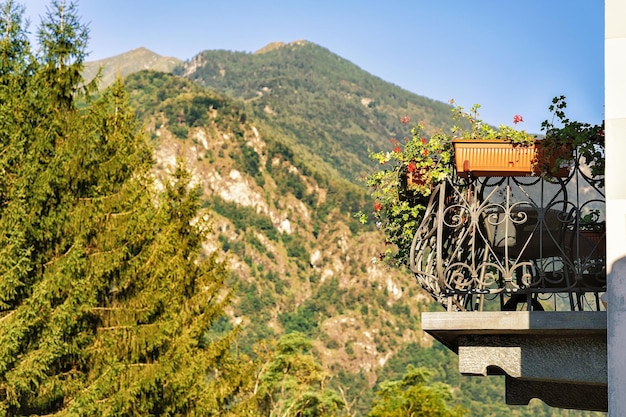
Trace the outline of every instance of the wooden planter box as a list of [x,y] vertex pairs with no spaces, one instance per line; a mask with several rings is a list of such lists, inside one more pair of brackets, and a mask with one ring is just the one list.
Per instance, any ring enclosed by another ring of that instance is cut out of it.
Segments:
[[[571,159],[572,149],[566,147],[548,156],[541,146],[541,140],[536,140],[534,144],[527,145],[515,144],[509,141],[498,140],[453,139],[457,175],[466,179],[470,174],[475,177],[529,176],[543,175],[546,167],[554,167],[560,159]],[[555,177],[564,177],[568,175],[569,167],[558,167],[549,174]]]

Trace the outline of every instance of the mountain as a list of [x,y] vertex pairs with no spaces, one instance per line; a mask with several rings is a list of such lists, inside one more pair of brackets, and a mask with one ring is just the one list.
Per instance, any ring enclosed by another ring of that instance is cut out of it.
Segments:
[[262,124],[257,125],[240,102],[202,87],[184,78],[152,71],[143,71],[126,77],[126,86],[130,93],[131,103],[137,110],[154,145],[157,174],[171,169],[179,156],[186,160],[195,182],[203,187],[204,208],[213,221],[213,232],[205,244],[207,250],[220,249],[231,264],[231,285],[239,287],[226,325],[242,324],[241,349],[249,349],[254,341],[266,338],[272,339],[285,332],[300,331],[313,339],[315,348],[326,367],[344,375],[343,387],[355,393],[371,388],[377,379],[377,372],[392,357],[399,346],[408,343],[429,344],[419,326],[419,311],[431,305],[428,297],[417,289],[411,276],[371,261],[385,247],[379,231],[361,226],[352,215],[354,209],[370,204],[366,190],[342,178],[319,172],[284,142],[280,132]]
[[400,118],[407,115],[413,121],[421,120],[427,122],[428,131],[448,127],[450,106],[406,91],[366,72],[357,66],[322,47],[306,41],[286,43],[273,43],[254,53],[222,51],[204,51],[176,69],[175,73],[197,82],[201,86],[218,90],[244,101],[257,119],[264,121],[279,129],[290,142],[309,157],[318,158],[350,180],[355,181],[373,165],[368,156],[372,150],[391,149],[389,137],[401,139],[409,133],[405,125],[400,124]]
[[[431,129],[444,126],[449,106],[412,94],[371,75],[320,46],[301,41],[288,44],[274,43],[253,54],[227,51],[206,51],[172,69],[172,73],[146,70],[131,73],[124,79],[134,108],[154,146],[155,178],[173,167],[177,158],[184,158],[193,176],[193,182],[202,187],[204,213],[212,220],[213,229],[204,245],[206,251],[218,250],[230,264],[230,284],[238,290],[223,327],[241,326],[238,348],[249,352],[255,342],[298,330],[310,338],[335,387],[340,387],[353,407],[354,415],[364,415],[371,403],[375,384],[402,375],[409,364],[431,368],[434,379],[452,384],[458,399],[473,415],[548,416],[553,411],[539,403],[515,408],[504,406],[504,380],[500,378],[466,378],[459,376],[455,356],[422,332],[419,312],[438,308],[418,286],[409,272],[390,268],[377,261],[377,254],[385,250],[384,238],[377,229],[359,224],[352,214],[361,209],[369,210],[373,203],[357,177],[371,168],[367,150],[392,149],[388,139],[407,133],[398,118],[408,115],[412,121],[424,120]],[[128,54],[126,68],[142,68],[144,60]],[[118,56],[113,63],[101,62],[104,68],[121,65]]]
[[138,48],[131,51],[112,57],[86,63],[83,75],[86,81],[90,81],[95,77],[99,69],[102,68],[102,78],[100,84],[101,89],[111,84],[118,75],[122,78],[132,73],[142,70],[150,70],[166,72],[171,72],[174,68],[183,62],[176,58],[161,56],[145,48]]

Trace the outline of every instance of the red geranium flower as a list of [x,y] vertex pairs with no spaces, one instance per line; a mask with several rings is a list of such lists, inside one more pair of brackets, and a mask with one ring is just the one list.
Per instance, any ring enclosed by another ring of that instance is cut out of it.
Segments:
[[408,165],[407,169],[408,169],[409,172],[415,172],[417,168],[416,165],[417,164],[413,161],[411,161]]
[[374,211],[377,212],[381,210],[382,208],[382,204],[378,201],[374,203]]
[[401,151],[401,147],[398,145],[396,145],[393,150],[394,153],[400,153]]
[[427,143],[427,141],[425,137],[422,137],[421,140],[422,144],[426,145],[425,144]]
[[513,123],[516,124],[520,122],[523,122],[523,119],[521,115],[517,114],[513,116]]
[[408,124],[410,120],[409,116],[405,116],[400,118],[401,123],[406,124]]

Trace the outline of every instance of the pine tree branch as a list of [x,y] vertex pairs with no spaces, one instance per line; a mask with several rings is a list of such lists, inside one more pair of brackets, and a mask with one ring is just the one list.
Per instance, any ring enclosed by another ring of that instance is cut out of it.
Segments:
[[130,210],[130,211],[115,213],[107,213],[106,217],[113,217],[113,218],[117,217],[126,216],[130,214],[132,214],[136,212],[136,210]]
[[94,201],[105,200],[110,199],[117,196],[121,194],[123,190],[121,190],[116,193],[111,194],[109,195],[94,197],[79,197],[78,200],[81,201]]
[[3,314],[6,312],[2,312],[3,315],[0,318],[0,322],[1,322],[8,318],[15,313],[16,310],[11,310],[9,311],[5,313],[7,314]]
[[99,327],[98,330],[107,331],[122,330],[135,329],[139,327],[142,327],[157,326],[162,324],[158,322],[154,322],[156,323],[152,323],[140,324],[139,323],[132,325],[119,326]]
[[91,307],[90,310],[114,311],[130,310],[131,311],[147,311],[151,308],[145,307],[147,308],[134,308],[114,307]]
[[75,243],[73,243],[68,250],[64,253],[56,257],[45,263],[44,264],[43,266],[46,267],[51,265],[55,263],[61,259],[67,256],[72,250],[75,246]]

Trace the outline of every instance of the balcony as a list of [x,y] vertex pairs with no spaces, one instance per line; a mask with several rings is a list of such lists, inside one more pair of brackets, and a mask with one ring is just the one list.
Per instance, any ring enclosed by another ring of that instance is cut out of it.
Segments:
[[419,284],[443,307],[442,312],[422,313],[423,329],[458,354],[461,372],[468,375],[506,375],[507,404],[526,404],[533,397],[557,407],[596,410],[607,410],[606,307],[602,297],[606,289],[606,258],[605,201],[602,179],[591,178],[580,163],[576,163],[562,177],[457,177],[437,185],[430,197],[424,218],[415,235],[411,249],[410,266]]

